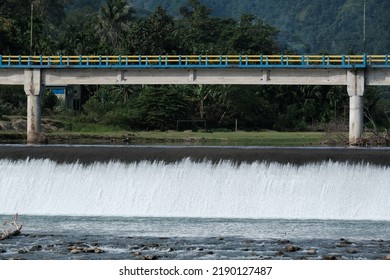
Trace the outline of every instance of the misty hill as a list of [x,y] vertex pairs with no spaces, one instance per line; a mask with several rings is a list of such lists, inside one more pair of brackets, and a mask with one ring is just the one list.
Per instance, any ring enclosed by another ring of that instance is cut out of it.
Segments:
[[[305,0],[255,0],[243,0],[239,1],[233,0],[200,0],[201,3],[211,8],[214,16],[223,17],[231,17],[237,19],[244,13],[252,13],[258,18],[279,29],[279,40],[282,45],[287,46],[295,52],[316,53],[322,52],[333,53],[363,53],[363,6],[364,0],[323,0],[319,1]],[[390,18],[387,14],[390,10],[390,1],[376,0],[367,0],[366,19],[366,53],[389,53],[390,47],[390,35],[387,29],[390,24]],[[187,4],[189,0],[130,0],[138,14],[147,14],[151,12],[159,5],[175,16],[179,16],[179,9]],[[73,0],[74,7],[80,7],[86,5],[97,7],[105,0]]]

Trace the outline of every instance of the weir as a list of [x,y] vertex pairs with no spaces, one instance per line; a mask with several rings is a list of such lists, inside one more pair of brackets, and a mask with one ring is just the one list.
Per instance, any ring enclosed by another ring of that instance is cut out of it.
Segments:
[[169,164],[161,162],[107,163],[98,163],[83,165],[78,163],[66,164],[58,164],[49,160],[24,160],[13,162],[2,159],[0,163],[0,215],[18,212],[23,215],[109,216],[146,217],[254,218],[259,219],[331,219],[354,220],[381,220],[390,221],[390,210],[388,206],[390,168],[363,164],[327,162],[297,166],[289,164],[267,163],[256,162],[237,165],[227,160],[216,164],[209,162],[194,162],[189,159]]
[[107,56],[0,56],[0,84],[17,85],[24,85],[28,101],[28,114],[27,143],[37,143],[39,137],[41,124],[40,113],[40,95],[44,86],[53,86],[107,84],[115,85],[130,84],[228,84],[251,85],[342,85],[347,86],[350,102],[349,141],[351,145],[355,144],[363,134],[363,127],[364,91],[366,86],[390,86],[390,65],[388,55],[367,55],[362,55],[186,55],[169,56],[171,55]]

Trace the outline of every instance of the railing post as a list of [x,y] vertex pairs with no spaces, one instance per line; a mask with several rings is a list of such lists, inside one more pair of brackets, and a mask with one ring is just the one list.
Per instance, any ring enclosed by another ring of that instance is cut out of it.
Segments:
[[158,64],[160,67],[162,63],[161,59],[161,55],[159,55],[158,60]]
[[183,65],[182,64],[182,57],[183,56],[179,55],[179,66]]
[[220,54],[219,65],[222,66],[223,60],[222,54],[221,56]]
[[102,64],[102,57],[103,56],[99,55],[98,62],[99,66],[103,65]]
[[21,55],[19,55],[18,58],[18,63],[20,67],[22,64]]
[[122,64],[122,58],[120,54],[118,57],[118,63],[120,67]]
[[0,53],[0,66],[2,66],[2,55]]
[[342,66],[345,66],[345,56],[343,53],[342,58]]
[[198,59],[199,65],[202,65],[202,57],[200,54]]
[[60,57],[60,66],[63,66],[63,58],[61,54]]
[[40,64],[42,67],[43,63],[43,58],[41,54],[40,56]]
[[367,67],[367,55],[365,52],[363,55],[363,66],[366,67]]
[[[388,53],[385,58],[385,64],[388,65],[389,64]],[[1,59],[0,58],[0,60],[1,60]]]

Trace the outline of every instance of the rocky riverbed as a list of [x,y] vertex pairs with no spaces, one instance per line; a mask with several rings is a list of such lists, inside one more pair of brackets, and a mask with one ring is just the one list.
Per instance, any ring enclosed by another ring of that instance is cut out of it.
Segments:
[[259,259],[280,260],[353,260],[364,259],[377,260],[390,259],[390,240],[365,240],[329,239],[292,240],[284,239],[255,239],[232,237],[171,237],[121,236],[96,236],[92,235],[74,236],[51,234],[23,234],[17,237],[0,242],[0,259],[5,260],[19,259],[32,260],[52,260],[56,259],[65,260],[72,259],[81,260],[85,259],[92,260],[119,260],[123,259],[142,260],[153,260],[157,259],[166,260],[221,260],[226,259],[255,260]]

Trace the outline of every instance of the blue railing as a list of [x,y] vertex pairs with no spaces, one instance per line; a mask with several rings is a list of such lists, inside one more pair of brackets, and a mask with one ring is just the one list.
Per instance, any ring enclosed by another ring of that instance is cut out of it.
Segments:
[[389,59],[389,55],[367,55],[362,55],[135,55],[124,55],[112,56],[108,55],[90,56],[42,56],[0,55],[0,68],[230,68],[234,67],[239,68],[354,68],[377,67],[390,67]]

